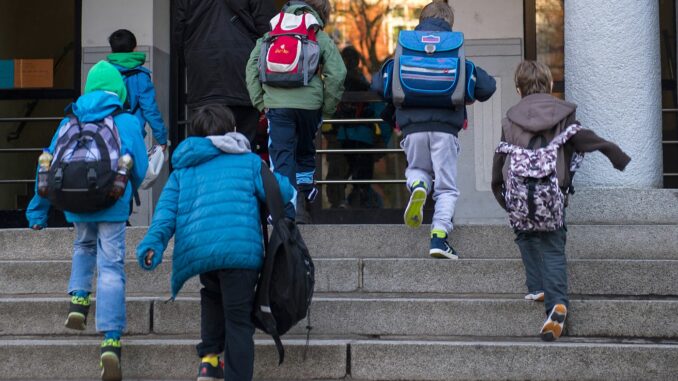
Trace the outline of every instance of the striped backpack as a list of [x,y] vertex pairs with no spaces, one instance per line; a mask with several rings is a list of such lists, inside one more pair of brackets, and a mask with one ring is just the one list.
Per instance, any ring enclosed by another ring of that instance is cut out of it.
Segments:
[[[515,229],[521,231],[555,231],[564,225],[564,213],[565,197],[559,185],[556,171],[558,150],[563,145],[583,127],[575,124],[568,127],[548,144],[543,136],[536,136],[531,139],[527,149],[504,142],[499,145],[495,152],[506,154],[509,160],[508,176],[505,180],[505,200],[511,226]],[[581,155],[576,155],[572,165],[579,165],[581,161]],[[539,148],[535,148],[538,141],[542,141]]]

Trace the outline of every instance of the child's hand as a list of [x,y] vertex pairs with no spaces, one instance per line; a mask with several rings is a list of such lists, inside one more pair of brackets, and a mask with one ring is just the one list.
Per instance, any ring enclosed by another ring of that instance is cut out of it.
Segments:
[[32,230],[37,231],[41,230],[45,227],[39,224],[34,224],[31,228]]
[[152,260],[154,256],[154,251],[150,250],[149,250],[146,255],[145,258],[145,265],[149,267],[153,264]]
[[156,254],[153,250],[147,250],[145,256],[139,258],[139,263],[142,268],[146,270],[151,271],[155,269],[159,265],[161,261],[161,256]]

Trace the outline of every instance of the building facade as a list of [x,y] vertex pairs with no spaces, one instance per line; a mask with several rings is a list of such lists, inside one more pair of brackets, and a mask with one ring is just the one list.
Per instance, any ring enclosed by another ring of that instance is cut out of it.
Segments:
[[[579,104],[578,117],[583,125],[618,143],[634,158],[624,173],[616,173],[602,155],[591,154],[577,179],[579,187],[606,188],[678,188],[678,105],[676,21],[678,17],[676,0],[567,0],[494,0],[450,1],[456,13],[455,29],[465,32],[468,55],[497,78],[498,92],[489,102],[469,107],[470,128],[461,134],[462,150],[459,169],[461,194],[456,218],[464,220],[504,218],[489,192],[491,156],[500,134],[500,122],[507,109],[519,100],[513,85],[513,70],[521,59],[538,59],[553,68],[556,94]],[[160,108],[175,146],[185,137],[185,71],[171,38],[172,6],[171,0],[0,0],[0,201],[0,226],[20,224],[20,216],[33,194],[32,180],[39,148],[47,146],[65,107],[80,94],[88,69],[108,53],[107,36],[116,29],[125,28],[135,32],[140,50],[147,53],[146,66],[152,70]],[[399,136],[377,121],[380,102],[369,94],[350,92],[345,98],[349,110],[362,110],[353,115],[344,113],[325,125],[318,139],[319,155],[317,177],[323,188],[323,201],[314,205],[313,215],[317,222],[398,222],[407,194],[402,182],[406,162],[398,150]],[[356,1],[334,0],[335,13],[327,29],[341,49],[352,46],[360,53],[360,68],[367,79],[393,51],[398,31],[416,26],[419,13],[427,1],[360,0]],[[374,155],[362,157],[372,165],[369,179],[355,175],[344,155],[334,150],[347,147],[341,131],[354,128],[338,119],[368,119],[362,126],[370,131]],[[7,63],[22,59],[51,59],[43,75],[52,83],[18,83],[7,78]],[[154,189],[142,193],[142,207],[135,210],[132,224],[146,225],[162,189],[162,180]],[[370,180],[369,186],[355,183]]]

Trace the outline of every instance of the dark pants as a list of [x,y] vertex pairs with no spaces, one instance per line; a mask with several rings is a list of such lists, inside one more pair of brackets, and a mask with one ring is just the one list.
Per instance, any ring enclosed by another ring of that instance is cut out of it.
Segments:
[[253,152],[255,152],[255,147],[254,142],[256,135],[260,114],[258,110],[253,107],[243,106],[229,106],[233,113],[235,118],[237,131],[247,137]]
[[[271,164],[273,170],[288,178],[297,191],[305,192],[312,187],[316,166],[316,157],[315,138],[319,127],[322,121],[322,114],[320,110],[285,109],[269,109],[266,115],[269,123],[269,152]],[[286,206],[286,217],[293,219],[296,215],[294,207],[291,203]]]
[[218,354],[224,351],[225,380],[251,380],[253,376],[254,354],[254,342],[253,337],[255,329],[252,319],[252,311],[258,272],[253,270],[228,269],[200,274],[200,280],[203,287],[201,291],[201,337],[202,341],[197,347],[198,354],[201,358],[209,354]]
[[533,232],[517,231],[515,241],[519,247],[526,273],[526,284],[529,292],[543,291],[545,295],[545,306],[547,313],[557,304],[564,304],[569,307],[568,292],[567,265],[565,251],[567,228],[563,227],[553,232]]

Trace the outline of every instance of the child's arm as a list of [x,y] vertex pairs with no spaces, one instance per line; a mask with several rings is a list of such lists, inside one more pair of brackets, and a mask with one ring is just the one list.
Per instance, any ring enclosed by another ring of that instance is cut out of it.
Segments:
[[130,181],[133,187],[133,190],[137,190],[143,181],[145,177],[148,167],[148,155],[139,124],[138,119],[128,114],[124,114],[119,116],[121,119],[121,125],[124,126],[124,141],[125,153],[130,154],[134,160],[130,175]]
[[[141,267],[147,270],[152,270],[161,263],[163,254],[169,241],[175,232],[178,207],[179,191],[179,184],[177,172],[172,172],[163,190],[155,210],[152,222],[144,239],[137,247],[137,258]],[[150,264],[146,264],[146,256],[149,251],[154,253]]]
[[476,66],[476,75],[475,96],[478,101],[483,102],[487,101],[494,94],[496,90],[496,80],[480,67]]
[[263,98],[264,91],[259,78],[259,57],[261,50],[262,39],[257,39],[256,45],[251,54],[246,67],[246,81],[249,94],[253,106],[261,112],[265,109]]
[[322,114],[324,119],[330,119],[335,112],[338,105],[341,101],[344,90],[344,83],[347,72],[346,68],[340,53],[333,41],[325,32],[319,30],[317,37],[321,50],[323,67],[322,72],[322,76],[324,85],[323,104]]
[[165,146],[167,145],[167,131],[155,98],[156,94],[153,83],[151,80],[150,76],[143,73],[137,75],[139,80],[140,90],[139,104],[143,117],[149,124],[152,130],[154,137],[158,144]]
[[631,160],[631,159],[619,146],[600,137],[593,131],[589,129],[582,129],[572,137],[568,143],[572,144],[575,152],[587,153],[590,152],[599,151],[609,158],[615,169],[623,171]]
[[[491,186],[492,191],[495,198],[501,207],[506,211],[506,205],[504,195],[504,188],[503,169],[505,162],[506,158],[506,154],[500,153],[495,152],[493,159],[492,175]],[[505,142],[505,138],[503,132],[502,133],[501,142]]]

